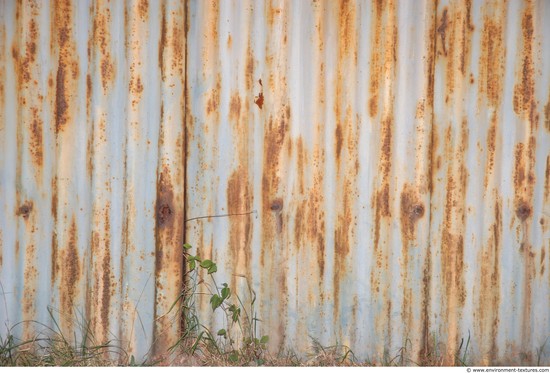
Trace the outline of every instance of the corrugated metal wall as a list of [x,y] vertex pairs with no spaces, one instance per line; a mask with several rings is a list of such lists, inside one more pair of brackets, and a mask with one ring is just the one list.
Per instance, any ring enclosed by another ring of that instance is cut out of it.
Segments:
[[[313,338],[326,345],[339,342],[350,346],[358,357],[379,360],[385,354],[393,357],[405,346],[407,357],[419,363],[433,349],[451,353],[470,337],[469,360],[478,363],[537,363],[550,363],[550,232],[547,225],[550,218],[550,23],[550,1],[307,1],[69,2],[2,2],[0,11],[0,115],[1,281],[5,306],[0,308],[2,324],[32,319],[48,324],[47,305],[67,313],[74,309],[91,322],[98,339],[117,338],[136,355],[144,355],[158,336],[160,351],[177,337],[177,323],[162,317],[177,294],[182,279],[181,247],[184,235],[201,256],[218,261],[219,279],[246,293],[245,275],[255,290],[262,334],[269,334],[272,347],[289,346],[306,353]],[[249,213],[253,214],[190,221],[184,226],[184,217]],[[206,296],[200,308],[205,320],[212,317]],[[33,334],[33,324],[22,324],[22,334]],[[220,315],[210,320],[213,327],[224,325]],[[63,328],[75,327],[68,319]]]
[[[166,313],[181,289],[182,269],[181,247],[183,243],[184,166],[185,6],[179,1],[146,2],[98,1],[4,1],[0,3],[1,72],[0,183],[0,255],[2,295],[0,306],[1,334],[5,335],[7,327],[26,319],[53,326],[47,307],[51,306],[67,337],[92,330],[97,344],[113,339],[137,358],[142,358],[157,337],[159,351],[175,341],[178,334],[178,322],[158,317]],[[28,338],[41,328],[38,324],[25,322],[12,331],[23,338]]]

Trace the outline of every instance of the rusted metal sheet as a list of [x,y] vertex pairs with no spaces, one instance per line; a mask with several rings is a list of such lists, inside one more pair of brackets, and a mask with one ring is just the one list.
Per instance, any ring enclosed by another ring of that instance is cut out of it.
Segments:
[[[0,1],[0,323],[24,339],[53,323],[46,309],[52,306],[64,332],[79,337],[88,323],[97,343],[112,340],[137,357],[164,351],[178,336],[179,321],[166,314],[182,285],[181,247],[185,236],[201,256],[218,262],[218,278],[229,283],[248,302],[247,279],[256,293],[257,314],[274,350],[285,346],[307,353],[313,338],[323,344],[346,343],[359,358],[377,361],[403,353],[409,362],[423,363],[436,351],[446,356],[446,362],[469,339],[468,360],[473,363],[537,363],[550,363],[550,286],[549,179],[550,170],[550,24],[550,3],[546,1],[175,1],[4,1]],[[206,296],[200,303],[200,313],[212,328],[225,326],[221,313],[213,314]],[[184,222],[185,218],[225,214],[233,216]]]
[[[380,361],[404,352],[408,360],[421,363],[437,350],[451,363],[453,354],[469,340],[468,358],[477,363],[522,363],[550,362],[550,300],[548,203],[550,53],[549,2],[543,1],[256,1],[222,2],[193,1],[189,3],[187,138],[187,217],[254,211],[258,214],[188,222],[186,226],[187,241],[197,246],[200,255],[222,263],[218,276],[247,294],[242,278],[233,274],[246,275],[256,292],[263,334],[269,334],[272,347],[292,346],[295,351],[307,351],[313,337],[326,346],[339,342],[350,346],[357,356]],[[203,318],[211,315],[207,298],[203,299]],[[223,319],[212,319],[212,327],[222,327]]]
[[181,290],[182,266],[184,179],[183,156],[185,151],[183,132],[185,69],[185,5],[178,1],[133,1],[123,2],[97,1],[5,1],[0,2],[1,57],[0,198],[3,204],[0,219],[0,281],[2,294],[0,312],[1,332],[4,337],[10,326],[16,336],[27,339],[42,330],[41,325],[53,327],[48,306],[67,337],[81,338],[85,332],[96,343],[111,341],[139,359],[151,352],[163,351],[178,338],[179,322],[164,316]]

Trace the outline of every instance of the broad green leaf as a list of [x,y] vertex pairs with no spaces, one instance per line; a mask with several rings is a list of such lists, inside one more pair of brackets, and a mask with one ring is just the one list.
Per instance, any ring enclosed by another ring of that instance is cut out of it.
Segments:
[[217,271],[217,267],[216,264],[213,263],[208,269],[208,272],[206,273],[210,274],[215,273]]
[[195,260],[191,260],[190,262],[189,260],[189,266],[190,270],[194,270],[196,268],[196,264]]
[[206,259],[202,261],[200,265],[203,268],[209,268],[214,264],[211,260],[207,259]]
[[221,289],[221,294],[223,299],[228,299],[230,295],[230,287],[229,289],[226,285],[225,287]]
[[186,243],[183,245],[183,247],[186,251],[187,250],[191,249],[192,247],[190,244]]
[[217,333],[217,335],[221,336],[225,336],[226,334],[226,330],[224,329],[220,329]]
[[266,334],[265,336],[262,336],[260,340],[260,343],[264,344],[268,342],[269,338]]
[[221,304],[224,301],[216,294],[215,294],[211,297],[210,302],[212,306],[213,311],[217,309]]

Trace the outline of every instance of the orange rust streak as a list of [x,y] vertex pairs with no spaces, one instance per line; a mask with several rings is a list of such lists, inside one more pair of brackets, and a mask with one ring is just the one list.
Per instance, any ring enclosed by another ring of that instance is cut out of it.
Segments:
[[[377,1],[374,6],[371,54],[370,56],[369,99],[368,104],[370,117],[374,119],[381,113],[380,123],[372,123],[379,128],[379,153],[378,165],[379,175],[375,182],[372,203],[374,218],[374,250],[373,255],[374,265],[370,280],[371,291],[376,300],[381,305],[382,310],[375,318],[375,330],[379,335],[383,335],[387,343],[391,346],[391,314],[392,310],[391,297],[388,293],[388,273],[391,257],[390,242],[391,218],[394,214],[392,210],[393,192],[389,186],[394,184],[391,179],[392,166],[394,119],[393,115],[394,91],[394,84],[397,71],[398,30],[396,4],[392,2]],[[378,107],[382,98],[385,106]]]
[[496,108],[500,107],[503,95],[506,48],[504,42],[504,33],[503,24],[505,26],[506,8],[497,4],[487,4],[484,10],[484,21],[481,39],[481,53],[479,61],[479,76],[478,81],[479,97],[480,101],[484,93],[489,104]]
[[532,10],[529,4],[525,10],[522,19],[523,50],[521,56],[521,69],[519,72],[519,81],[514,88],[514,94],[513,103],[514,111],[518,114],[524,114],[528,116],[530,125],[536,128],[538,124],[536,109],[535,84],[535,70],[533,56],[534,31]]
[[[159,311],[167,312],[175,298],[178,296],[179,282],[181,280],[183,263],[180,253],[183,242],[183,226],[177,223],[183,220],[183,204],[182,197],[176,194],[176,175],[172,175],[168,166],[163,164],[157,181],[156,222],[155,276],[155,315],[154,336],[166,335],[154,346],[155,352],[162,352],[171,346],[170,342],[175,342],[174,337],[167,333],[172,327],[172,315],[162,315],[156,313]],[[163,130],[160,137],[165,137]]]
[[[232,269],[235,274],[246,275],[250,280],[251,272],[251,258],[252,222],[250,214],[245,216],[236,216],[230,218],[231,224],[229,243],[229,247],[232,252]],[[241,214],[250,210],[252,205],[252,187],[249,180],[247,169],[242,165],[231,174],[228,181],[227,192],[228,214]],[[236,287],[235,278],[232,278],[232,287]]]
[[482,356],[487,356],[492,362],[498,356],[497,343],[497,337],[499,322],[500,290],[500,256],[501,244],[500,239],[502,232],[502,221],[501,210],[502,202],[497,198],[494,207],[494,211],[495,221],[491,227],[491,234],[478,255],[478,259],[481,264],[480,272],[479,295],[476,317],[479,329],[483,331],[479,340]]
[[54,20],[53,25],[56,44],[54,44],[59,53],[58,65],[56,77],[56,87],[54,111],[55,125],[55,129],[56,133],[61,132],[72,119],[69,112],[77,87],[77,79],[79,71],[79,67],[76,50],[75,40],[73,38],[73,9],[71,0],[61,0],[56,2],[52,10]]
[[68,234],[66,246],[61,253],[61,263],[60,267],[61,271],[61,289],[60,299],[64,312],[68,317],[62,318],[63,329],[68,331],[73,329],[73,315],[76,299],[78,295],[78,285],[82,272],[80,266],[80,258],[79,258],[77,245],[78,239],[78,232],[75,219],[73,216],[70,226]]
[[107,4],[102,2],[97,2],[94,11],[92,38],[93,46],[99,53],[99,67],[103,91],[104,93],[114,84],[115,74],[115,65],[111,56],[111,36],[110,27],[112,23],[111,16],[111,11]]

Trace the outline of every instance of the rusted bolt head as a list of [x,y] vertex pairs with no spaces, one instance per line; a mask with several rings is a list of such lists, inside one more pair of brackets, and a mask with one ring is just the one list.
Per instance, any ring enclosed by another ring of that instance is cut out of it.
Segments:
[[28,202],[29,201],[26,202],[18,208],[17,213],[17,215],[19,215],[26,219],[28,218],[32,210],[33,206],[32,202]]
[[172,215],[172,211],[169,205],[165,203],[161,205],[160,206],[158,210],[157,215],[159,222],[161,225],[165,223],[170,217]]
[[531,209],[529,205],[527,203],[523,202],[522,201],[516,210],[516,214],[518,218],[522,221],[524,221],[529,217],[531,213]]
[[281,211],[283,207],[283,204],[281,199],[276,199],[272,201],[270,208],[273,211]]
[[421,204],[416,204],[412,206],[411,212],[411,216],[414,218],[421,218],[424,214],[424,206]]

